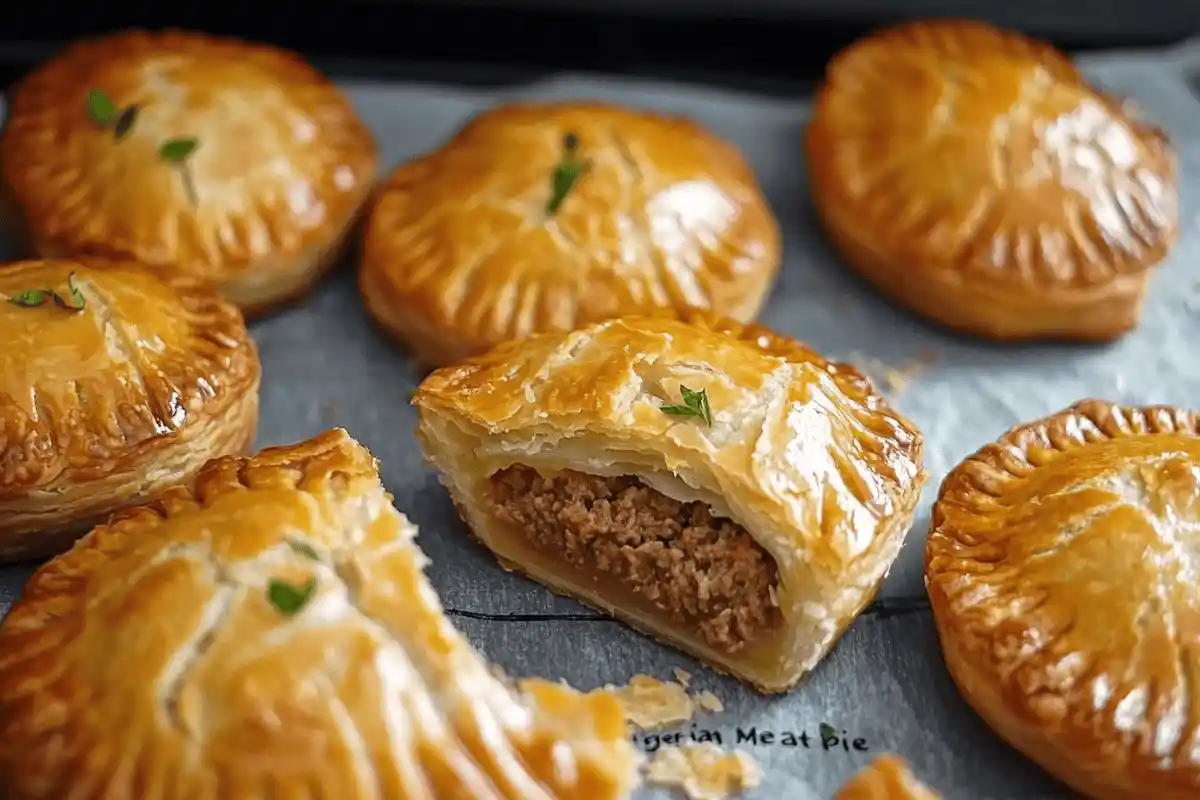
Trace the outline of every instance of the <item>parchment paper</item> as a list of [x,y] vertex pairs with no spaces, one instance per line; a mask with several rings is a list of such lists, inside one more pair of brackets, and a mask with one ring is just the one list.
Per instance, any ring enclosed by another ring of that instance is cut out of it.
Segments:
[[[827,249],[812,213],[800,143],[808,108],[804,99],[770,99],[693,87],[570,75],[505,90],[461,90],[433,84],[348,84],[346,88],[379,137],[388,166],[434,147],[474,112],[511,97],[602,98],[694,116],[741,147],[754,165],[785,231],[785,265],[762,321],[836,356],[857,358],[883,379],[882,363],[903,371],[918,360],[927,364],[893,399],[925,432],[931,482],[906,547],[885,586],[883,599],[862,616],[806,683],[784,697],[766,699],[710,674],[693,661],[498,568],[491,557],[470,542],[445,493],[423,462],[412,435],[416,417],[406,403],[419,375],[367,322],[348,270],[334,277],[306,304],[253,326],[264,365],[260,445],[291,443],[335,425],[344,426],[382,459],[384,479],[400,507],[421,527],[420,544],[433,559],[429,574],[455,621],[484,653],[512,674],[558,677],[584,688],[623,682],[639,671],[669,680],[674,666],[694,673],[693,687],[713,690],[727,705],[724,714],[699,716],[681,737],[719,735],[725,745],[745,748],[765,769],[765,782],[752,798],[824,799],[875,754],[893,750],[909,758],[918,774],[951,798],[1058,798],[1072,796],[997,739],[960,699],[945,671],[922,588],[921,555],[932,495],[948,467],[1015,423],[1048,414],[1088,395],[1133,403],[1200,404],[1200,378],[1194,347],[1200,335],[1200,279],[1195,266],[1200,237],[1194,216],[1200,169],[1200,104],[1190,92],[1187,73],[1200,69],[1200,45],[1164,53],[1091,56],[1082,63],[1109,90],[1130,95],[1169,132],[1179,151],[1183,182],[1181,243],[1154,278],[1141,328],[1112,347],[999,347],[955,339],[886,304],[846,273]],[[31,568],[0,569],[0,612],[6,611]],[[833,726],[839,742],[822,747],[820,725]],[[638,741],[649,751],[662,739],[643,735]],[[646,790],[639,798],[669,798],[666,792]]]

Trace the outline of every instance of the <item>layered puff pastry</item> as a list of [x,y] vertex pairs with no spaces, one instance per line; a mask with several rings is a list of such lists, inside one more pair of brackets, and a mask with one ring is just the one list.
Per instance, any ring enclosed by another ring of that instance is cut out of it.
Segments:
[[192,490],[176,488],[151,505],[123,512],[37,572],[0,628],[0,779],[7,799],[133,797],[143,800],[270,797],[501,800],[600,799],[626,797],[637,778],[637,761],[616,698],[603,692],[582,695],[558,684],[530,679],[517,692],[505,685],[448,621],[422,571],[427,559],[414,543],[415,527],[392,506],[370,454],[343,431],[334,430],[300,444],[266,450],[251,459],[216,459],[201,471]]
[[893,755],[884,755],[873,760],[840,789],[833,800],[941,800],[940,796],[915,777],[903,759]]
[[1091,88],[1068,58],[1045,44],[979,22],[933,21],[907,24],[865,38],[833,59],[818,95],[806,142],[815,206],[833,244],[850,267],[892,299],[927,318],[957,331],[997,340],[1049,339],[1095,341],[1115,338],[1136,326],[1148,277],[1178,237],[1177,159],[1164,134],[1126,112],[1123,102]]
[[743,321],[752,320],[765,301],[779,268],[781,243],[777,223],[740,152],[690,120],[591,102],[506,105],[474,118],[440,149],[401,166],[381,189],[369,216],[360,277],[361,292],[372,316],[422,364],[433,367],[454,363],[503,341],[542,332],[571,329],[617,316],[696,306]]
[[1091,399],[1043,420],[1019,426],[964,461],[944,481],[936,504],[926,552],[926,581],[947,665],[964,698],[1005,740],[1072,787],[1092,798],[1182,800],[1200,793],[1200,706],[1195,700],[1200,669],[1196,537],[1200,527],[1200,413],[1168,407],[1126,407]]
[[413,400],[419,411],[418,438],[470,529],[509,568],[523,572],[556,591],[577,598],[768,692],[785,691],[816,665],[870,598],[899,550],[923,482],[921,435],[883,400],[856,369],[826,361],[807,347],[757,327],[697,314],[684,318],[625,317],[566,333],[538,335],[433,373],[421,384]]
[[254,438],[258,418],[259,360],[240,313],[210,285],[187,276],[172,276],[127,262],[64,260],[25,261],[0,265],[0,562],[39,558],[58,552],[118,508],[145,502],[169,486],[188,480],[211,458],[244,452]]
[[22,80],[9,94],[6,119],[0,135],[0,189],[14,230],[32,252],[43,257],[86,254],[133,259],[220,282],[224,294],[249,314],[260,314],[306,292],[341,255],[377,173],[375,140],[340,91],[298,56],[272,47],[193,33],[133,31],[73,45]]

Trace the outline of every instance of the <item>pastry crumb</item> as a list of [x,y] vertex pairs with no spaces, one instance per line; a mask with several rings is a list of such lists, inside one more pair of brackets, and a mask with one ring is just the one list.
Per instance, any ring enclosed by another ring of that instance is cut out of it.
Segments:
[[917,357],[897,365],[891,365],[857,352],[851,354],[844,360],[856,366],[882,386],[884,390],[893,394],[898,394],[904,391],[910,383],[933,364],[937,356],[931,351],[923,350],[918,353]]
[[719,713],[724,711],[724,706],[721,700],[715,694],[708,690],[704,690],[697,695],[695,699],[698,705],[704,710],[711,713]]
[[940,796],[913,775],[905,761],[894,755],[884,755],[876,758],[849,780],[837,793],[834,800],[941,800]]
[[688,721],[695,715],[695,703],[681,684],[660,681],[648,675],[640,674],[634,676],[625,687],[605,687],[621,701],[626,720],[643,730],[650,730]]
[[739,750],[725,751],[710,743],[683,746],[667,746],[658,750],[648,767],[647,780],[655,785],[680,787],[690,800],[721,800],[735,796],[748,789],[756,787],[761,783],[761,770],[755,761],[747,754]]
[[674,668],[673,671],[674,676],[677,682],[685,688],[689,686],[692,677],[690,673],[680,668]]

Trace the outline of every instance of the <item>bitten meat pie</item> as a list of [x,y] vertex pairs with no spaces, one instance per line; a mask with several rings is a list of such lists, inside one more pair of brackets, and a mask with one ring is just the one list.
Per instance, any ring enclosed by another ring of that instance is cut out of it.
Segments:
[[817,663],[874,592],[901,545],[922,485],[921,437],[852,367],[828,362],[806,347],[763,329],[695,313],[686,319],[626,317],[570,332],[535,336],[431,374],[418,389],[419,438],[471,530],[506,566],[605,611],[766,691],[786,691]]

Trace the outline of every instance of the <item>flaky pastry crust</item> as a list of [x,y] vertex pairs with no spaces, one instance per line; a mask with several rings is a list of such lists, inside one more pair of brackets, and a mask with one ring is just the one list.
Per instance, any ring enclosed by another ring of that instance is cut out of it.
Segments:
[[[633,317],[604,322],[574,332],[536,336],[431,374],[418,389],[419,439],[473,533],[498,556],[502,564],[609,613],[766,691],[785,691],[816,665],[872,595],[900,548],[923,482],[920,433],[875,393],[867,379],[848,365],[829,363],[807,347],[761,328],[694,313],[685,319]],[[610,476],[631,475],[671,499],[706,503],[719,516],[740,523],[777,564],[779,581],[774,597],[784,623],[774,634],[734,654],[708,647],[693,631],[670,623],[627,598],[620,598],[524,545],[520,534],[488,513],[490,477],[516,463],[548,475],[565,469]],[[678,403],[682,385],[708,394],[713,424],[664,414],[662,405]]]
[[[153,33],[136,31],[74,44],[26,77],[11,91],[0,141],[0,176],[8,212],[27,247],[40,256],[92,254],[166,266],[221,283],[224,294],[251,315],[264,312],[306,292],[338,259],[376,177],[377,153],[373,137],[339,90],[298,56],[269,46],[182,32]],[[136,119],[121,138],[89,113],[89,94],[99,89],[120,111],[136,105]],[[164,161],[158,150],[166,141],[194,137],[199,144],[180,166]]]
[[[254,438],[258,420],[259,360],[240,313],[210,285],[193,278],[162,273],[128,262],[64,259],[21,261],[0,266],[0,484],[0,562],[39,558],[58,552],[117,509],[145,502],[166,488],[189,479],[211,458],[244,452]],[[67,294],[69,278],[81,295],[85,306],[76,313],[49,302],[34,308],[14,304],[23,291],[45,289]]]
[[840,789],[834,800],[941,800],[940,797],[915,777],[904,760],[894,755],[884,755],[874,759]]
[[1092,89],[1068,58],[1045,44],[977,21],[927,21],[901,25],[865,38],[833,59],[817,98],[806,142],[815,206],[834,245],[849,266],[891,298],[919,314],[958,331],[997,340],[1107,340],[1135,327],[1149,274],[1178,238],[1178,198],[1175,155],[1164,134],[1128,114],[1120,101]]
[[[518,694],[503,684],[448,621],[422,570],[428,560],[414,543],[415,527],[392,506],[369,453],[338,429],[297,445],[266,450],[251,459],[218,459],[201,470],[193,491],[177,487],[154,504],[122,513],[34,574],[0,630],[0,782],[8,799],[134,797],[146,800],[269,797],[506,800],[597,799],[625,797],[636,779],[636,759],[615,698],[605,693],[582,695],[558,684],[527,680]],[[307,588],[307,603],[287,614],[271,597],[275,582]]]
[[1171,407],[1127,407],[1090,399],[1046,419],[1016,427],[960,464],[945,479],[936,504],[926,551],[926,582],[948,667],[964,697],[1002,737],[1061,780],[1092,798],[1171,800],[1195,797],[1200,789],[1200,705],[1195,702],[1200,664],[1196,649],[1198,632],[1195,537],[1200,527],[1200,414]]
[[[369,217],[359,283],[367,306],[376,320],[423,364],[439,367],[483,351],[499,342],[545,331],[568,330],[615,316],[695,306],[745,321],[753,319],[764,302],[778,272],[781,245],[778,226],[752,172],[736,149],[689,120],[597,103],[548,103],[507,105],[476,117],[439,150],[401,166],[381,189]],[[577,156],[588,165],[554,214],[547,213],[553,173],[563,157],[566,134],[578,137]]]

